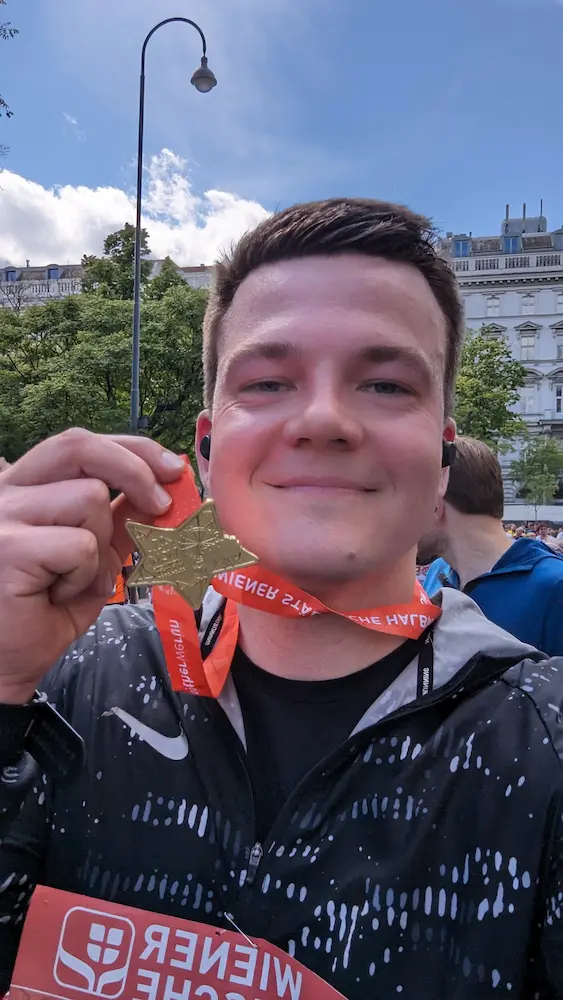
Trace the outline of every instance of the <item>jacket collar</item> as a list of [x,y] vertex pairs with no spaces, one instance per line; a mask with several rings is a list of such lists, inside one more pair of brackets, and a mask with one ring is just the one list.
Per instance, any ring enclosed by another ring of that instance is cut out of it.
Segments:
[[[552,558],[563,559],[560,555],[551,549],[539,539],[528,539],[522,538],[514,542],[497,562],[488,574],[483,574],[475,580],[494,575],[500,575],[513,572],[529,572],[541,561],[546,558]],[[473,579],[470,584],[477,582]]]

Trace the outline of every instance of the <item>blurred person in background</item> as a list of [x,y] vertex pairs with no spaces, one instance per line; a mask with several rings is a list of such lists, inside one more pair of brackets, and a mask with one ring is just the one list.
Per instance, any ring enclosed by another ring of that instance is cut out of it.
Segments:
[[108,599],[107,604],[116,604],[123,605],[129,602],[129,593],[127,587],[127,581],[133,570],[134,566],[133,555],[129,554],[126,559],[124,564],[116,580],[114,591],[110,598]]
[[[428,594],[433,597],[444,585],[462,590],[474,600],[488,618],[518,638],[552,655],[563,654],[563,557],[537,537],[508,538],[503,525],[504,494],[500,463],[487,445],[472,438],[458,437],[456,441],[456,456],[450,471],[449,484],[444,499],[438,502],[435,528],[420,540],[417,560],[423,565],[435,556],[422,583]],[[547,525],[538,525],[544,530],[547,539]]]

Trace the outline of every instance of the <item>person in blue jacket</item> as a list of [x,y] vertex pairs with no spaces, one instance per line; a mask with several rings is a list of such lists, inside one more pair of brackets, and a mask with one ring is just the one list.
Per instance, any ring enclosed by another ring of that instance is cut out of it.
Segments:
[[434,559],[426,574],[423,585],[429,596],[434,596],[444,585],[462,590],[471,597],[489,619],[519,639],[551,655],[563,655],[563,557],[536,538],[521,538],[513,541],[506,533],[503,525],[504,495],[501,471],[497,458],[486,444],[468,437],[457,437],[455,459],[450,470],[447,492],[437,509],[435,529],[419,541],[418,561],[423,565]]

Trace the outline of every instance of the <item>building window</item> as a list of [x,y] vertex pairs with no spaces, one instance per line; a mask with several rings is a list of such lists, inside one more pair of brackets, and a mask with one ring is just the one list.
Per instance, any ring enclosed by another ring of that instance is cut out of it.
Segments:
[[536,385],[531,386],[525,386],[522,390],[521,400],[522,404],[522,412],[526,414],[531,414],[536,412]]
[[526,414],[531,414],[535,412],[536,404],[536,390],[535,386],[527,386],[522,391],[522,396],[523,412]]
[[505,328],[499,326],[495,323],[486,326],[486,335],[488,339],[494,339],[498,340],[502,339],[505,333]]
[[534,334],[523,334],[521,337],[521,360],[526,361],[534,360],[535,356],[535,341],[536,339]]
[[470,249],[469,240],[455,240],[454,243],[454,255],[456,258],[467,257],[469,256]]
[[526,294],[522,296],[521,303],[522,311],[522,315],[529,315],[534,313],[535,305],[535,295],[531,294]]
[[12,282],[16,281],[16,270],[6,270],[5,276],[5,280],[8,282]]
[[559,360],[563,359],[563,335],[557,338],[556,357]]
[[486,302],[486,313],[487,317],[498,317],[500,313],[500,300],[499,296],[488,296]]
[[520,249],[520,238],[517,236],[510,237],[503,237],[503,252],[506,254],[518,253]]
[[48,280],[58,280],[59,276],[59,268],[56,266],[47,268],[47,276]]
[[555,408],[557,413],[563,413],[563,385],[557,385],[556,388],[556,406]]
[[563,313],[563,291],[557,293],[556,304],[556,311],[559,313]]

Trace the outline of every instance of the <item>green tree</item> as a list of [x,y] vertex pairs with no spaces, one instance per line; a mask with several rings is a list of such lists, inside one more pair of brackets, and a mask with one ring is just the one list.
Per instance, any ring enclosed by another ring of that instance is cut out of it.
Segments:
[[519,399],[519,390],[525,383],[525,368],[520,362],[514,359],[506,339],[490,335],[488,326],[483,326],[479,332],[468,332],[463,346],[460,369],[456,385],[455,415],[459,433],[471,436],[485,442],[496,451],[503,450],[506,442],[526,432],[525,422],[513,411]]
[[[10,462],[46,436],[77,424],[102,433],[116,433],[128,430],[130,390],[132,302],[91,294],[84,294],[14,312],[0,309],[0,451]],[[149,434],[175,450],[191,452],[196,417],[202,406],[201,329],[207,294],[182,282],[182,287],[170,288],[161,299],[142,303],[140,410],[147,419]]]
[[144,297],[147,299],[160,300],[169,289],[172,288],[185,286],[185,280],[179,273],[176,266],[168,255],[162,263],[159,274],[147,283],[144,290]]
[[559,478],[563,471],[563,451],[556,439],[543,435],[538,435],[529,439],[524,446],[520,458],[514,461],[511,466],[511,475],[520,488],[520,495],[526,499],[534,506],[536,519],[539,506],[549,504],[554,498],[558,490]]
[[[129,300],[133,299],[134,281],[134,261],[135,227],[127,222],[124,227],[108,236],[104,242],[103,256],[99,258],[91,255],[84,255],[82,259],[83,273],[82,287],[84,292],[93,292],[106,298]],[[141,262],[141,281],[142,285],[149,279],[152,265],[147,260]],[[144,228],[141,232],[141,251],[143,258],[150,254],[147,232]]]

